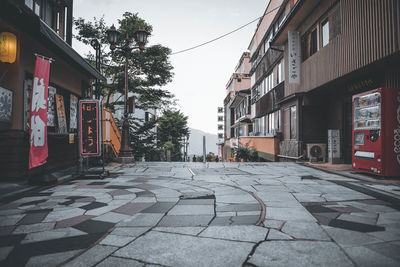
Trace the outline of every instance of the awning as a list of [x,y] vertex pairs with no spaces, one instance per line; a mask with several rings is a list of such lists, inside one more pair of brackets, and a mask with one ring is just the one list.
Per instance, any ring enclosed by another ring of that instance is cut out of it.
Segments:
[[96,69],[92,66],[83,58],[56,33],[45,23],[40,19],[40,31],[43,36],[53,44],[59,48],[64,54],[88,72],[94,77],[99,80],[106,81],[106,78]]
[[8,22],[12,22],[14,27],[29,34],[38,42],[47,47],[68,61],[77,65],[89,74],[94,78],[99,80],[106,81],[106,78],[83,58],[53,30],[36,15],[24,5],[24,1],[15,1],[7,0],[2,3],[2,8],[0,8],[0,17]]

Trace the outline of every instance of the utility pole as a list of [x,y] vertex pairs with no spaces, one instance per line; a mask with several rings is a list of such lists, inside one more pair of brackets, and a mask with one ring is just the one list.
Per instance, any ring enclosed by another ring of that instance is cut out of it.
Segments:
[[206,161],[206,138],[204,134],[203,139],[203,163],[207,162]]

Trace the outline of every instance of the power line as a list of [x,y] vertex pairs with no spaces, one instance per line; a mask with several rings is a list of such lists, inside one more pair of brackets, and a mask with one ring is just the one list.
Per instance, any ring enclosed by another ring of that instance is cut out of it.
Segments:
[[198,48],[199,47],[203,46],[218,40],[227,36],[249,25],[262,18],[268,14],[281,7],[279,6],[275,8],[264,14],[264,15],[257,18],[235,29],[229,32],[211,40],[200,44],[177,52],[171,53],[171,55],[175,55],[181,53]]

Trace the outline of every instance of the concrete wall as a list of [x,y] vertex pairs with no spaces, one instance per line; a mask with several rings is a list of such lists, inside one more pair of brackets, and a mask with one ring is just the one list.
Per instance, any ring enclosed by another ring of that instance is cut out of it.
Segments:
[[268,160],[275,161],[276,157],[279,153],[279,139],[275,137],[241,137],[240,140],[240,144],[243,146],[247,145],[251,148],[253,148],[260,152],[260,156]]

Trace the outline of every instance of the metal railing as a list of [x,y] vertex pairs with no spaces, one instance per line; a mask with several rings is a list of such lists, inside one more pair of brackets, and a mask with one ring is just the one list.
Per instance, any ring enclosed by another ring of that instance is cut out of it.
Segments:
[[105,145],[109,145],[112,149],[112,151],[115,157],[117,157],[118,156],[121,145],[121,134],[116,124],[112,114],[109,109],[105,108],[103,108],[103,141]]
[[304,146],[303,141],[291,140],[282,140],[284,141],[280,141],[279,150],[280,148],[279,155],[279,156],[284,157],[300,158],[303,156]]

